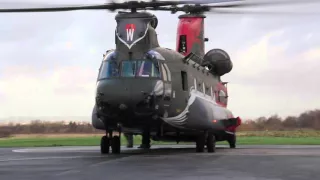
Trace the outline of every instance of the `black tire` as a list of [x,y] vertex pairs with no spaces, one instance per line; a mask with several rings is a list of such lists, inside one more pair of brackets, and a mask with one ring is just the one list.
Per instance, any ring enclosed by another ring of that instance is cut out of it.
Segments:
[[215,152],[216,146],[216,139],[214,135],[213,134],[209,134],[207,138],[206,147],[207,145],[207,151],[210,153]]
[[203,135],[199,135],[197,138],[196,143],[196,152],[204,152],[205,144],[205,138],[204,133]]
[[121,150],[121,146],[120,137],[118,136],[114,136],[112,139],[112,143],[111,145],[112,149],[112,153],[115,154],[119,154]]
[[229,134],[228,137],[227,142],[228,140],[229,146],[229,147],[233,149],[236,148],[236,135],[234,134],[235,135]]
[[104,136],[101,138],[100,147],[101,154],[108,154],[109,152],[110,147],[110,143],[108,142],[110,142],[108,137],[106,136]]

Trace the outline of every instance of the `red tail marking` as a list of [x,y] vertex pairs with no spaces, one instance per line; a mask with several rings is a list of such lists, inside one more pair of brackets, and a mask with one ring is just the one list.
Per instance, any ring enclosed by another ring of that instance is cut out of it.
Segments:
[[[177,31],[176,50],[182,54],[185,55],[190,54],[188,53],[192,52],[203,57],[204,55],[204,17],[198,16],[193,16],[183,15],[178,18],[180,18]],[[186,51],[181,53],[180,49],[180,36],[182,35],[186,35]]]

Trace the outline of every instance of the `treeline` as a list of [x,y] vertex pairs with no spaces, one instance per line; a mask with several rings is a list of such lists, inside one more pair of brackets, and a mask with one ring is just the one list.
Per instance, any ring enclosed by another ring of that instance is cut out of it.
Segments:
[[239,127],[239,131],[277,131],[292,130],[309,129],[316,130],[320,130],[320,110],[314,110],[310,111],[307,111],[299,115],[298,117],[294,116],[289,116],[283,119],[277,115],[274,115],[267,118],[268,117],[260,117],[256,119],[252,120],[246,120],[246,122],[243,122],[241,126]]
[[67,123],[63,121],[55,122],[50,122],[38,120],[33,120],[28,124],[22,124],[16,123],[18,124],[9,123],[8,125],[4,125],[0,126],[0,137],[7,137],[13,134],[69,134],[76,134],[74,133],[79,134],[89,133],[91,134],[96,133],[100,133],[103,131],[95,129],[90,123],[86,122],[75,122],[71,121]]
[[[308,111],[301,114],[298,117],[292,116],[287,117],[283,119],[277,115],[275,115],[268,117],[260,117],[256,119],[252,120],[247,120],[237,129],[240,131],[279,131],[290,130],[307,129],[320,130],[320,110],[314,110],[312,111]],[[87,122],[75,122],[71,121],[67,123],[62,121],[60,122],[50,122],[38,120],[34,120],[27,124],[12,124],[4,125],[0,126],[0,137],[7,137],[13,134],[58,134],[77,133],[81,134],[86,133],[90,134],[97,133],[102,133],[103,131],[93,128],[91,124]]]

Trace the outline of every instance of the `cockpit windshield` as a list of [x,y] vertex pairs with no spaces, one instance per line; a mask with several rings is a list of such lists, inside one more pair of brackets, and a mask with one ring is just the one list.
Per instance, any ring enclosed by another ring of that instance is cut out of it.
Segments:
[[160,72],[158,64],[156,62],[149,60],[140,60],[134,61],[130,60],[132,61],[122,61],[122,65],[121,74],[122,77],[153,77],[160,78]]
[[120,77],[145,77],[160,78],[160,72],[159,67],[156,61],[146,60],[125,60],[121,62],[120,67],[117,62],[113,61],[103,61],[100,71],[99,78],[100,79],[110,78],[122,76]]
[[161,54],[154,50],[150,50],[142,59],[132,60],[125,60],[119,61],[119,58],[118,61],[116,57],[118,52],[114,51],[108,51],[104,58],[99,71],[98,80],[109,78],[130,77],[134,77],[157,78],[161,78],[160,70],[159,61],[163,61],[165,60],[163,56]]

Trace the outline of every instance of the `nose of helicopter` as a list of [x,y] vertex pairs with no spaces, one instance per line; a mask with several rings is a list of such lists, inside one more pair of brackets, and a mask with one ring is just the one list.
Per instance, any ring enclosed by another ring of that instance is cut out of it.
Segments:
[[155,107],[155,97],[162,95],[163,91],[163,85],[162,81],[158,80],[146,79],[109,79],[107,80],[103,80],[98,82],[97,89],[97,98],[96,96],[98,106],[103,106],[110,111],[106,113],[116,113],[121,114],[127,112],[136,112],[141,111],[145,113],[153,111]]

